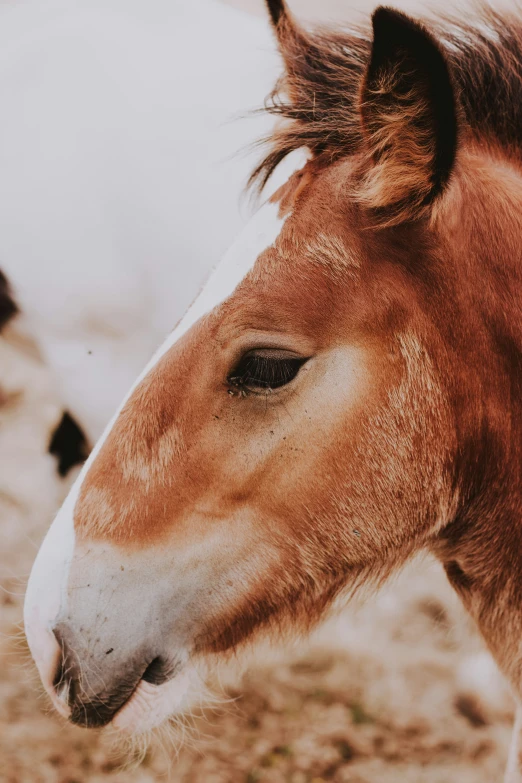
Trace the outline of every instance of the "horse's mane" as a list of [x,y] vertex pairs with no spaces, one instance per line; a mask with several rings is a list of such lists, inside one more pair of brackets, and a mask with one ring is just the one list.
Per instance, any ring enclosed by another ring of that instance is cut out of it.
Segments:
[[[370,27],[355,25],[340,31],[324,28],[311,32],[300,29],[284,35],[282,42],[286,71],[267,100],[265,110],[283,119],[268,141],[268,152],[251,176],[251,183],[262,188],[280,162],[294,150],[306,147],[315,155],[326,155],[332,162],[360,151],[363,140],[358,105],[361,82],[369,59],[371,43]],[[435,34],[447,56],[461,109],[463,130],[483,141],[495,143],[507,152],[515,153],[522,143],[522,11],[498,11],[487,5],[481,4],[473,8],[473,22],[441,13],[424,24]]]

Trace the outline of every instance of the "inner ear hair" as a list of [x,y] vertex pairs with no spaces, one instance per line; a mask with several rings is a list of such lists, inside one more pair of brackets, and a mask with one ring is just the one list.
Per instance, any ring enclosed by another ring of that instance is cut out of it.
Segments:
[[456,154],[458,130],[456,102],[452,80],[446,58],[437,42],[423,26],[403,13],[381,6],[373,14],[373,39],[370,59],[361,89],[360,114],[368,152],[360,192],[360,199],[373,213],[377,222],[382,225],[393,225],[421,217],[444,189],[450,177]]

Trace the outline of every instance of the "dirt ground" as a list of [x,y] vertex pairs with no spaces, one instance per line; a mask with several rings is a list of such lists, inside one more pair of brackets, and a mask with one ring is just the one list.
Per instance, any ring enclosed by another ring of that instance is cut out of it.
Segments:
[[[221,702],[203,717],[192,716],[183,727],[190,742],[179,751],[175,740],[156,738],[139,768],[121,769],[123,755],[114,750],[112,737],[67,726],[49,708],[40,691],[23,637],[21,622],[24,585],[37,547],[68,485],[56,478],[54,460],[46,454],[46,445],[59,409],[48,374],[27,346],[19,347],[12,336],[0,343],[0,783],[156,783],[163,780],[184,783],[482,783],[501,781],[511,729],[512,703],[506,688],[471,624],[449,588],[439,567],[430,560],[415,561],[397,580],[359,607],[347,609],[320,628],[312,640],[252,666],[241,683],[227,675],[221,688]],[[339,10],[345,1],[317,2],[294,0],[291,7],[320,16]],[[259,11],[261,0],[237,0]]]

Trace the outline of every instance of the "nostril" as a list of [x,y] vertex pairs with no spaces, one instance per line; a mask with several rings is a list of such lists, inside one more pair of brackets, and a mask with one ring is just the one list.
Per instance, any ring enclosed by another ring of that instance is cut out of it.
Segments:
[[73,695],[71,692],[72,688],[72,679],[67,677],[67,672],[64,661],[63,656],[61,656],[55,674],[53,681],[53,688],[58,698],[65,703],[69,703],[69,697]]
[[56,694],[59,700],[65,705],[70,705],[74,702],[75,696],[74,680],[64,677],[56,683],[55,688]]
[[55,691],[58,691],[63,679],[65,667],[64,658],[64,647],[62,639],[60,634],[57,629],[53,629],[53,634],[59,646],[60,650],[52,683]]
[[67,659],[66,651],[63,639],[58,629],[54,629],[53,633],[60,648],[60,652],[52,684],[56,695],[63,704],[68,705],[74,700],[75,694],[74,679],[70,675],[71,667]]
[[63,656],[61,655],[59,660],[53,680],[52,684],[55,691],[59,691],[63,683],[64,679],[64,669]]

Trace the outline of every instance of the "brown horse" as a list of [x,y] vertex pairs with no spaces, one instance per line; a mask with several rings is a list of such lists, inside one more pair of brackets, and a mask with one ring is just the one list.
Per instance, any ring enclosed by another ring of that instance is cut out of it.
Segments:
[[339,595],[351,593],[364,582],[378,584],[419,549],[435,553],[519,698],[522,694],[522,19],[482,9],[475,24],[444,18],[427,28],[399,12],[380,7],[373,15],[373,35],[363,29],[309,33],[298,26],[281,0],[267,2],[286,69],[269,105],[282,119],[254,179],[263,183],[290,151],[306,149],[308,160],[260,211],[218,268],[203,293],[138,380],[86,466],[41,549],[29,586],[26,608],[27,634],[44,682],[58,709],[83,726],[113,724],[136,732],[183,708],[202,671],[231,651],[274,630],[307,631]]

